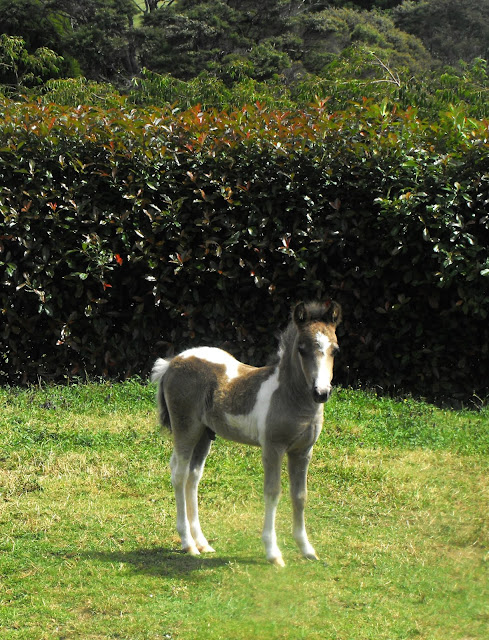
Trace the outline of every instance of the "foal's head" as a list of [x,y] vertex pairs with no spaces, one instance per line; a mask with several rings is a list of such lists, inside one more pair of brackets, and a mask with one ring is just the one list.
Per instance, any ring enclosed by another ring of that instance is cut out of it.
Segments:
[[341,320],[341,306],[335,302],[329,303],[298,303],[293,312],[293,320],[297,329],[297,337],[295,341],[294,348],[307,384],[312,394],[313,400],[317,403],[323,403],[329,399],[331,392],[331,383],[333,375],[334,356],[339,350],[335,329]]

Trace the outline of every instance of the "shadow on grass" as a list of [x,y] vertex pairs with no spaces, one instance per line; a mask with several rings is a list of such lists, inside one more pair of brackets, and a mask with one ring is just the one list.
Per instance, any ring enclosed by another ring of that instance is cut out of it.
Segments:
[[[135,572],[153,576],[172,577],[179,577],[189,575],[195,572],[222,567],[234,563],[234,558],[219,557],[213,554],[208,554],[197,556],[192,556],[184,552],[162,547],[131,550],[125,551],[121,550],[113,551],[91,551],[79,552],[75,555],[82,558],[108,563],[120,563],[130,565]],[[246,564],[256,564],[257,560],[249,558],[240,558],[240,562]]]

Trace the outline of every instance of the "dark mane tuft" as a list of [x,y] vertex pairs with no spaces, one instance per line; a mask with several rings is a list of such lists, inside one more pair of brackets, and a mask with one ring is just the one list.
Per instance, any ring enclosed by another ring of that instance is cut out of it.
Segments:
[[314,321],[323,321],[325,314],[325,304],[320,302],[309,302],[305,304],[305,310],[309,321],[313,322]]

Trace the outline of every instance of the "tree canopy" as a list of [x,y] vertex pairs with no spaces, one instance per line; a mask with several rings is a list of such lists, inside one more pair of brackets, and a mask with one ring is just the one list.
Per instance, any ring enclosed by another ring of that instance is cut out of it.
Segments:
[[[319,0],[270,0],[265,3],[254,0],[88,0],[82,3],[72,0],[0,0],[0,34],[23,39],[26,54],[34,55],[36,51],[49,49],[62,58],[51,76],[77,77],[81,75],[92,81],[111,82],[124,89],[144,69],[187,81],[206,71],[229,84],[244,77],[266,82],[279,75],[287,82],[294,82],[308,74],[325,79],[353,52],[363,47],[383,61],[387,66],[418,73],[446,63],[453,65],[489,56],[489,5],[472,0],[460,3],[456,0],[337,0],[330,2]],[[5,69],[5,42],[2,63]]]

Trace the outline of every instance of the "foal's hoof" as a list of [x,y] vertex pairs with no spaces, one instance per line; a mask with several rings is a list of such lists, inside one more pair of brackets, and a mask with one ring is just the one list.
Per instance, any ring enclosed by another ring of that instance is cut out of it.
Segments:
[[285,563],[281,555],[277,557],[269,559],[269,562],[276,567],[285,567]]
[[183,549],[183,551],[189,555],[194,556],[196,556],[200,555],[200,551],[199,550],[196,546],[192,545],[189,546]]
[[310,560],[316,561],[320,559],[319,558],[315,550],[311,544],[308,543],[300,545],[300,550],[302,554],[302,555],[305,559]]
[[215,549],[211,546],[209,544],[205,544],[205,545],[198,546],[200,553],[215,553]]

